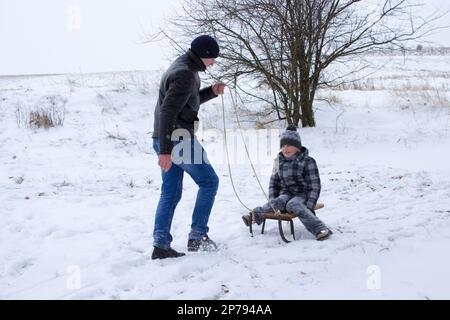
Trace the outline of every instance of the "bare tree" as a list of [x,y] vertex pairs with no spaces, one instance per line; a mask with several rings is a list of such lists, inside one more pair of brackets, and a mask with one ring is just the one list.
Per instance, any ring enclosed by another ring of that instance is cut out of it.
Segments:
[[[314,115],[313,102],[318,89],[325,86],[332,86],[346,78],[341,75],[335,76],[326,72],[330,65],[354,59],[365,52],[392,46],[404,47],[405,42],[423,37],[433,30],[433,23],[446,13],[436,13],[426,18],[414,15],[414,9],[420,9],[420,5],[407,0],[380,0],[376,1],[346,0],[184,0],[182,14],[169,20],[178,32],[172,33],[166,29],[160,32],[177,44],[203,33],[213,34],[221,45],[220,78],[248,96],[264,101],[278,117],[296,125],[300,123],[304,127],[312,127],[316,124]],[[261,88],[269,89],[270,95],[263,95]]]

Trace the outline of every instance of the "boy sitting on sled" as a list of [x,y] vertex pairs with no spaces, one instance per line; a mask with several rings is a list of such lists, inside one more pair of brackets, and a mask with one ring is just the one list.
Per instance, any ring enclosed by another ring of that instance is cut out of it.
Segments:
[[[316,217],[314,209],[319,198],[321,187],[319,172],[315,160],[308,153],[308,149],[302,146],[300,136],[294,125],[290,125],[281,135],[280,144],[281,150],[275,161],[273,171],[270,179],[269,190],[269,196],[270,202],[265,204],[261,207],[256,207],[253,211],[254,220],[259,225],[264,221],[263,213],[276,211],[293,213],[299,218],[309,232],[313,234],[317,240],[325,240],[332,234],[331,230],[318,218]],[[250,214],[242,216],[244,222],[248,227],[252,223]]]

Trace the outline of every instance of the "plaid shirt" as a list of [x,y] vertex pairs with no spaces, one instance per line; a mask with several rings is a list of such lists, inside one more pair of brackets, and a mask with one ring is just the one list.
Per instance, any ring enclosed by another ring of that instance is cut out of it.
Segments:
[[318,168],[315,160],[309,156],[308,150],[304,147],[302,147],[302,152],[287,160],[280,151],[276,160],[275,161],[272,174],[270,179],[269,190],[269,198],[272,199],[284,194],[294,197],[295,196],[299,196],[305,198],[305,204],[310,210],[314,209],[319,197],[321,189],[321,183]]

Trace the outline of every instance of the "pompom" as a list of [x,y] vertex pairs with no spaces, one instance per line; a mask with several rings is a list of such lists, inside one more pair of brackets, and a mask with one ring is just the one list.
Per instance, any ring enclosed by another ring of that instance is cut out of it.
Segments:
[[290,124],[286,129],[286,130],[293,131],[297,131],[297,127],[293,124]]

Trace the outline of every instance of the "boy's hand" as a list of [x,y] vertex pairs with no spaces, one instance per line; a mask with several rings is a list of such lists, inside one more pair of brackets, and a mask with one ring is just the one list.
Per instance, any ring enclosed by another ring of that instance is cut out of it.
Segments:
[[279,198],[275,198],[270,200],[270,204],[273,209],[276,210],[284,211],[285,210],[286,202]]
[[221,82],[220,82],[218,83],[217,83],[212,86],[212,90],[215,95],[222,95],[224,92],[225,84]]

